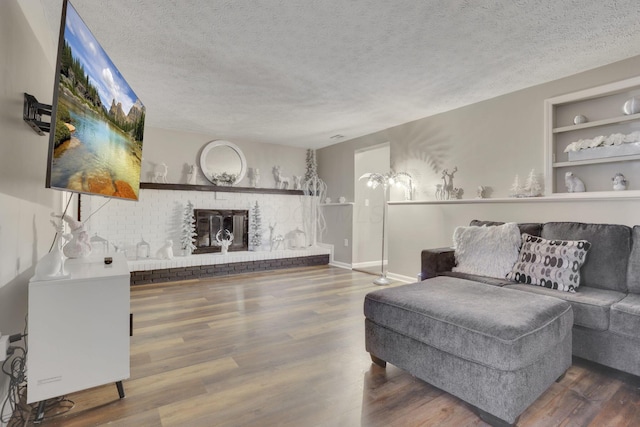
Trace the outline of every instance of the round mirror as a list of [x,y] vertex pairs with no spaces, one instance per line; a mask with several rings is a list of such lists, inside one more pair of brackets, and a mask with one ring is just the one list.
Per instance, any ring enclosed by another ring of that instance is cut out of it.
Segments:
[[220,140],[216,140],[210,142],[205,145],[200,156],[200,168],[207,179],[215,185],[230,186],[238,183],[244,178],[247,169],[245,156],[240,148],[236,145],[228,141]]

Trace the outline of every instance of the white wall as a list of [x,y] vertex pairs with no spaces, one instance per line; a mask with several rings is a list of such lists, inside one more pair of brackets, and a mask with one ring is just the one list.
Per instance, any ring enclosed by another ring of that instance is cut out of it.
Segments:
[[[333,261],[338,265],[345,267],[350,267],[352,263],[353,227],[353,205],[332,203],[333,204],[323,205],[320,208],[326,224],[326,229],[322,232],[318,234],[318,242],[325,244],[332,245],[333,249]],[[346,238],[347,245],[343,244]]]
[[[32,20],[36,26],[45,21],[40,8],[34,7],[33,1],[2,0],[0,4],[0,132],[2,136],[0,144],[0,331],[4,334],[23,332],[27,307],[28,280],[33,274],[35,264],[48,250],[54,235],[54,230],[49,221],[51,211],[61,211],[60,192],[45,189],[45,178],[48,144],[48,136],[38,136],[22,119],[23,92],[31,93],[44,103],[51,103],[55,70],[50,59],[56,56],[40,45],[41,36],[34,33],[28,20]],[[0,399],[4,400],[8,378],[3,373],[0,377]]]
[[[199,158],[202,149],[207,142],[224,138],[223,136],[207,135],[171,130],[154,128],[146,126],[143,145],[143,156],[141,182],[151,182],[154,166],[163,162],[168,166],[167,180],[171,183],[186,183],[189,166],[193,164],[199,165]],[[246,158],[248,168],[258,168],[260,172],[260,187],[269,188],[275,188],[275,181],[272,171],[273,167],[277,165],[281,166],[284,175],[288,177],[304,175],[306,170],[306,149],[272,144],[259,144],[234,140],[232,142],[242,150]],[[210,184],[200,171],[198,178],[198,184]],[[249,187],[249,179],[246,175],[239,186]],[[146,113],[151,116],[152,111]]]

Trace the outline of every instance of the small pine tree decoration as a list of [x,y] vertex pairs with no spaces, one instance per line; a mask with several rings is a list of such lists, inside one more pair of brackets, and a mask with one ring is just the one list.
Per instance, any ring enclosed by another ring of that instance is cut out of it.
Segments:
[[250,232],[251,234],[251,245],[254,250],[259,250],[262,244],[262,224],[261,213],[258,201],[256,201],[252,209],[251,214]]
[[541,195],[541,187],[534,169],[532,169],[529,174],[526,181],[524,190],[525,194],[529,197],[536,197]]
[[307,182],[311,181],[315,177],[317,177],[317,167],[316,154],[315,150],[307,149],[306,156],[306,172],[304,177],[304,181]]
[[181,242],[181,246],[183,250],[185,255],[190,255],[196,247],[193,242],[194,238],[197,234],[195,230],[195,220],[193,212],[193,205],[189,200],[184,211],[181,231],[182,233]]
[[522,197],[523,195],[523,189],[521,184],[520,183],[519,176],[516,174],[514,181],[510,189],[510,193],[511,197]]

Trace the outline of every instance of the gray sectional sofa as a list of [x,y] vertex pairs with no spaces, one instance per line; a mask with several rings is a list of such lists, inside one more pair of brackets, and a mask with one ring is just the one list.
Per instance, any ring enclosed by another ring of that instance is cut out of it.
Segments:
[[[580,272],[580,285],[574,293],[493,277],[456,272],[456,259],[452,248],[429,249],[422,252],[422,282],[378,290],[366,295],[364,303],[366,348],[374,362],[383,367],[389,362],[475,406],[483,419],[493,425],[513,425],[523,411],[560,377],[571,364],[571,354],[636,375],[640,375],[640,225],[632,228],[622,225],[552,222],[509,225],[512,236],[523,233],[549,240],[586,241],[591,243]],[[495,226],[503,223],[473,220],[471,226]]]
[[[520,231],[547,239],[586,240],[592,244],[581,270],[581,283],[576,293],[563,292],[534,285],[518,284],[511,281],[452,272],[455,262],[454,251],[449,248],[424,250],[421,255],[423,280],[442,275],[457,277],[517,290],[561,299],[570,303],[574,313],[573,340],[572,351],[574,355],[589,360],[635,375],[640,375],[640,226],[629,227],[624,225],[606,224],[591,224],[572,222],[551,222],[542,224],[535,223],[519,224]],[[503,223],[473,220],[470,225],[498,225]]]

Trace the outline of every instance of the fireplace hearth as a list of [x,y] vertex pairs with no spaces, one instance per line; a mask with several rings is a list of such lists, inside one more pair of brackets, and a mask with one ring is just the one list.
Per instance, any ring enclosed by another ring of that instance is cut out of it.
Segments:
[[248,251],[248,210],[231,210],[209,209],[195,209],[194,214],[196,225],[195,249],[194,254],[221,252],[221,247],[216,240],[217,232],[222,231],[220,238],[227,238],[226,234],[223,230],[228,230],[233,236],[233,241],[227,250],[232,251]]

